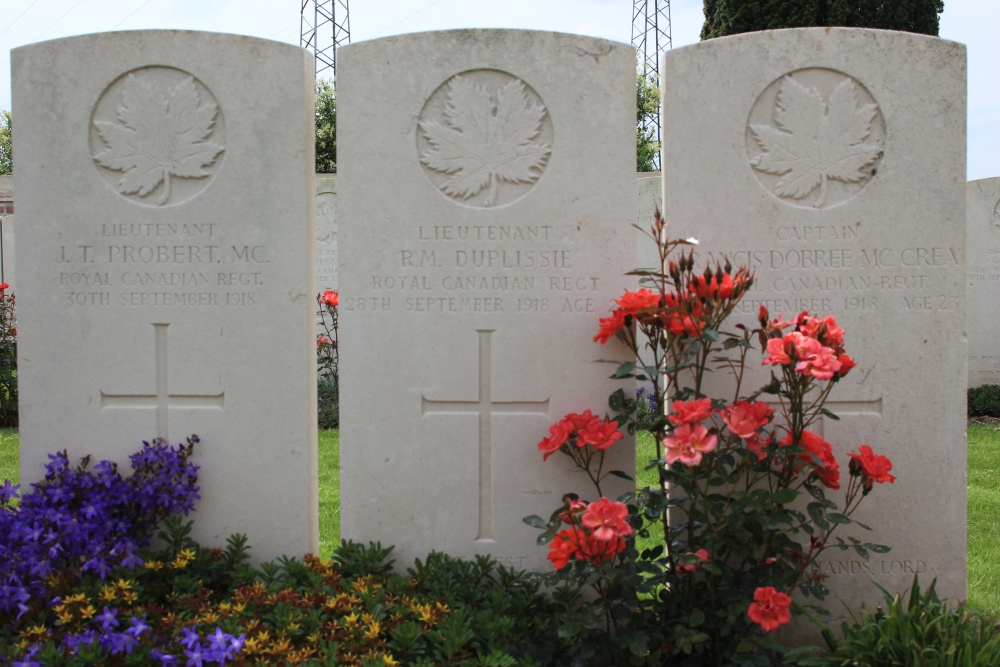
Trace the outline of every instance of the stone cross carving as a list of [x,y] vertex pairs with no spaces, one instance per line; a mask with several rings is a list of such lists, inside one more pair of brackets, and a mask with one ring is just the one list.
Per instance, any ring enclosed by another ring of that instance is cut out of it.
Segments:
[[[824,407],[841,418],[847,415],[857,415],[864,414],[882,416],[882,397],[873,400],[865,401],[835,400],[831,399],[824,402]],[[825,440],[824,425],[829,418],[821,415],[818,421],[810,429]],[[760,400],[774,407],[781,405],[776,399],[762,399]],[[854,443],[853,447],[861,443]]]
[[493,414],[530,414],[547,416],[549,412],[549,400],[512,402],[491,400],[491,335],[495,330],[476,330],[479,337],[478,399],[474,400],[432,400],[422,395],[422,415],[435,414],[478,414],[479,466],[479,527],[476,542],[494,542],[492,524],[492,443],[491,428]]
[[111,394],[101,391],[101,410],[117,408],[134,409],[156,408],[156,432],[159,437],[169,438],[168,414],[170,408],[197,409],[224,409],[224,391],[217,394],[180,394],[170,393],[168,384],[167,331],[170,324],[164,323],[154,323],[155,345],[155,394]]

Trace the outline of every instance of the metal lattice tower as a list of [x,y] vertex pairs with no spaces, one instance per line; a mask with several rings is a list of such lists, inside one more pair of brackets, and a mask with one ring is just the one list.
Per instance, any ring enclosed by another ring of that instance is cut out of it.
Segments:
[[301,38],[300,45],[314,53],[315,77],[336,77],[336,47],[350,43],[350,29],[348,0],[302,0],[301,9]]
[[[645,76],[652,76],[656,86],[660,86],[660,70],[662,54],[672,46],[670,11],[670,0],[633,0],[632,44],[636,47],[639,61],[638,66],[639,72]],[[642,128],[645,132],[651,130],[656,141],[661,142],[660,114],[656,113],[652,118],[644,118]],[[658,152],[654,159],[656,169],[660,170],[660,157]]]

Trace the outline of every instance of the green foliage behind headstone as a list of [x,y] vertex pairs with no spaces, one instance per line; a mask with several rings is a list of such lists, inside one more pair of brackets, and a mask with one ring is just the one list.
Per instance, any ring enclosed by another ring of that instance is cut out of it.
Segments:
[[5,174],[12,174],[12,118],[10,110],[0,110],[0,175]]
[[660,91],[652,75],[637,74],[637,92],[636,96],[637,106],[637,172],[651,172],[656,170],[655,158],[661,146],[652,129],[644,129],[645,121],[655,119],[659,113],[660,97]]
[[316,173],[336,173],[336,99],[333,81],[328,79],[321,79],[316,82],[315,97],[315,166]]
[[797,27],[826,26],[863,27],[937,35],[939,28],[939,15],[945,7],[942,0],[704,0],[704,22],[700,38],[707,39],[746,32]]

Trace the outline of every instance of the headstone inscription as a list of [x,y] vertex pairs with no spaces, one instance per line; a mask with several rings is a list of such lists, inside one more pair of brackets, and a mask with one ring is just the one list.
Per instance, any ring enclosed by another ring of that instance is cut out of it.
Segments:
[[[523,517],[557,507],[566,491],[594,496],[562,455],[543,463],[536,445],[562,415],[589,409],[604,415],[609,394],[625,384],[607,379],[613,369],[594,360],[625,358],[625,350],[592,342],[599,319],[631,282],[623,275],[634,263],[634,49],[624,44],[562,34],[495,30],[465,30],[387,38],[345,47],[340,50],[338,215],[340,220],[341,345],[353,351],[342,360],[342,536],[396,544],[399,563],[436,549],[465,557],[487,552],[516,567],[550,568]],[[634,469],[633,444],[620,441],[610,452],[609,466],[626,471]],[[624,487],[610,483],[604,494],[615,497]]]
[[316,239],[316,288],[319,292],[338,289],[338,248],[336,207],[337,203],[336,190],[336,175],[317,174],[315,191]]
[[968,279],[967,284],[968,309],[967,314],[967,328],[969,356],[968,388],[989,384],[1000,384],[1000,338],[997,334],[997,325],[1000,321],[1000,178],[988,178],[968,182],[967,198]]
[[[741,305],[745,324],[753,325],[760,305],[788,318],[804,310],[835,317],[846,332],[847,351],[859,364],[835,389],[827,405],[841,420],[823,420],[822,435],[833,444],[845,476],[848,452],[866,443],[893,460],[896,484],[879,489],[855,516],[875,533],[850,526],[859,538],[891,546],[891,552],[865,559],[853,551],[827,550],[819,564],[832,594],[827,605],[835,615],[843,611],[838,597],[853,607],[882,600],[871,580],[897,592],[908,586],[917,572],[925,582],[936,576],[939,593],[953,600],[965,598],[965,389],[967,350],[962,330],[965,319],[965,47],[957,43],[905,33],[853,29],[821,28],[762,32],[708,41],[665,54],[663,119],[665,156],[663,198],[673,236],[700,237],[700,259],[727,258],[756,270],[756,285]],[[759,369],[746,387],[763,386],[767,369]]]
[[[316,174],[316,208],[317,230],[316,271],[316,287],[319,292],[329,289],[338,290],[337,276],[338,254],[336,204],[336,174]],[[638,172],[637,177],[637,217],[636,224],[644,229],[652,223],[654,206],[660,206],[660,191],[662,178],[659,172]],[[643,243],[644,236],[640,235],[639,250],[641,259],[641,253],[651,247],[649,243]]]
[[222,545],[232,532],[248,533],[255,559],[304,554],[318,549],[314,339],[312,62],[304,49],[242,36],[178,31],[144,31],[95,34],[28,45],[13,51],[13,101],[21,120],[16,134],[18,215],[20,435],[22,480],[39,479],[49,452],[67,447],[72,461],[86,454],[118,461],[127,471],[127,455],[158,435],[176,444],[192,433],[202,438],[195,454],[202,496],[196,507],[195,536],[205,544]]

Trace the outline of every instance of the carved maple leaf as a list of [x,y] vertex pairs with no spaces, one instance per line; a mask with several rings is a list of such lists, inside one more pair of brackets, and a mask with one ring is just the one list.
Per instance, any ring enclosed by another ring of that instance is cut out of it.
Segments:
[[430,169],[453,176],[441,186],[446,194],[464,199],[470,198],[490,186],[484,205],[489,208],[495,201],[498,182],[533,183],[538,179],[551,151],[550,145],[531,141],[539,135],[546,112],[544,107],[529,99],[523,83],[515,78],[503,86],[493,96],[484,88],[459,76],[450,83],[445,113],[447,124],[431,121],[419,123],[420,130],[431,147],[420,155],[420,161]]
[[170,196],[170,177],[203,178],[211,174],[204,168],[211,166],[224,148],[221,144],[204,141],[213,131],[218,111],[215,103],[201,104],[193,77],[186,78],[166,94],[159,86],[131,74],[125,80],[116,122],[95,121],[98,132],[107,149],[93,158],[107,169],[124,172],[118,186],[120,193],[147,196],[164,183],[164,188],[158,203],[164,204]]
[[825,205],[828,179],[849,183],[858,182],[872,173],[864,170],[882,156],[882,147],[876,143],[866,143],[877,108],[875,104],[859,105],[857,86],[852,80],[846,79],[836,86],[826,101],[816,88],[805,88],[789,75],[783,79],[777,98],[774,119],[777,127],[751,124],[750,128],[756,142],[764,152],[750,162],[753,167],[768,174],[785,175],[775,184],[774,191],[778,196],[802,199],[819,186],[820,190],[816,208]]

